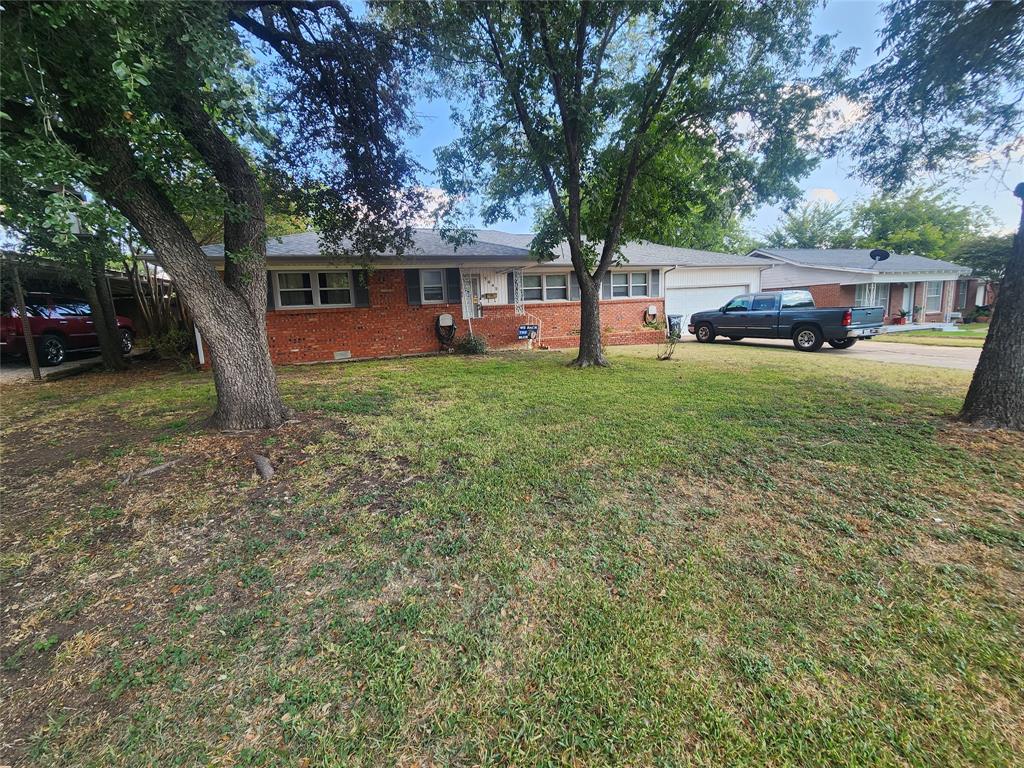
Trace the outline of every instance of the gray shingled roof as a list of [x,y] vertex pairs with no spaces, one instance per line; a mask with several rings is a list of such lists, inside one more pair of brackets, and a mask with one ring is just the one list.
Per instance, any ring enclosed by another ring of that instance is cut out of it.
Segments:
[[969,274],[971,270],[961,265],[916,255],[892,254],[889,259],[879,262],[873,262],[869,255],[871,249],[792,249],[758,248],[750,254],[759,254],[761,258],[775,258],[786,262],[808,267],[882,273],[925,272],[946,272],[953,271]]
[[[430,229],[418,229],[413,231],[413,247],[399,258],[413,262],[448,261],[463,259],[478,261],[494,261],[502,263],[532,261],[526,249],[483,240],[462,246],[456,250],[451,244],[442,239],[439,233]],[[310,231],[278,237],[272,237],[267,239],[267,257],[273,259],[314,259],[322,257],[318,233]],[[215,260],[223,260],[223,244],[204,246],[204,251],[209,258]],[[395,257],[394,251],[379,254],[380,258]]]
[[[511,233],[494,230],[474,230],[475,240],[456,249],[433,229],[418,229],[413,232],[414,247],[400,258],[403,262],[418,263],[440,263],[464,260],[475,262],[493,262],[503,264],[536,264],[535,260],[530,256],[529,247],[534,235],[530,233]],[[763,260],[747,256],[664,246],[646,241],[631,242],[622,248],[623,263],[639,266],[679,266],[688,267],[765,266]],[[285,236],[269,238],[267,242],[267,257],[273,260],[307,260],[321,258],[318,235],[314,232],[304,232]],[[565,243],[557,248],[558,255],[549,263],[558,266],[567,266],[571,263]],[[223,260],[223,245],[210,245],[202,249],[211,260]],[[395,253],[381,253],[380,258],[394,257]]]

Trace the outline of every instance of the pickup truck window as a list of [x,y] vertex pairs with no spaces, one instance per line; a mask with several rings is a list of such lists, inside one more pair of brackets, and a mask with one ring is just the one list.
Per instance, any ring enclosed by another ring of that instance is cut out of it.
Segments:
[[724,306],[724,312],[741,311],[746,311],[750,309],[751,303],[751,296],[740,296],[731,300]]
[[809,291],[785,291],[782,295],[782,301],[781,305],[782,309],[797,308],[815,308],[813,299]]
[[751,311],[771,311],[775,309],[776,305],[776,300],[775,296],[756,296],[753,300],[751,307]]

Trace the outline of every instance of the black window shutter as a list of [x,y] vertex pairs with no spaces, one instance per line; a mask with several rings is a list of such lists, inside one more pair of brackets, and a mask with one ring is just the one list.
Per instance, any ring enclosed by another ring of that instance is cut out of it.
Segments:
[[267,303],[266,307],[268,312],[275,310],[274,291],[272,273],[268,271],[266,272],[267,284],[267,293],[266,297]]
[[462,299],[461,292],[460,273],[458,268],[445,268],[446,288],[446,299],[447,303],[456,303],[461,304]]
[[660,296],[660,270],[655,269],[650,272],[650,294],[652,297],[656,297]]
[[569,272],[569,299],[573,301],[579,301],[581,297],[579,284],[575,272]]
[[513,272],[509,272],[507,276],[507,304],[514,304],[515,302],[514,276]]
[[421,305],[420,279],[419,270],[415,269],[404,269],[407,292],[408,304],[414,306]]
[[370,307],[369,279],[369,272],[366,270],[353,270],[353,302],[355,307]]
[[612,296],[611,273],[605,273],[602,280],[602,299],[610,299]]

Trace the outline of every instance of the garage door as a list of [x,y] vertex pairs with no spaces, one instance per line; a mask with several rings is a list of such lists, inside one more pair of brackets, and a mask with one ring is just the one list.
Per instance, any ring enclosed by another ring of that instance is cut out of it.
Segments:
[[707,287],[668,288],[666,292],[666,315],[682,315],[684,332],[691,313],[707,310],[716,309],[722,306],[729,300],[737,295],[749,292],[749,285],[742,284],[727,286]]

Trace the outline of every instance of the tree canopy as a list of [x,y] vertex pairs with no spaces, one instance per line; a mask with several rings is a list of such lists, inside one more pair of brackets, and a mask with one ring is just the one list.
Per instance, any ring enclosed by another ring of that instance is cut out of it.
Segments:
[[[290,202],[282,210],[311,218],[330,249],[369,255],[391,244],[399,252],[410,240],[409,214],[417,205],[416,168],[403,149],[404,132],[412,125],[406,70],[409,50],[399,39],[336,0],[151,3],[140,0],[94,0],[66,3],[36,1],[5,5],[0,117],[4,138],[0,160],[7,176],[0,194],[30,196],[54,188],[91,189],[97,202],[117,209],[141,235],[175,281],[210,349],[219,401],[213,422],[231,428],[276,426],[288,415],[279,395],[267,345],[265,325],[267,205],[268,187],[281,191]],[[201,233],[189,225],[189,215],[220,209],[225,253],[222,278],[200,248]],[[67,218],[53,215],[39,225],[59,228]]]
[[929,0],[896,0],[885,5],[886,21],[878,51],[880,60],[853,83],[853,95],[865,109],[864,119],[836,144],[837,149],[852,150],[859,175],[885,188],[904,186],[920,171],[976,170],[980,163],[1005,161],[1024,148],[1024,3],[971,0],[967,2],[933,2]]
[[903,194],[878,194],[849,208],[840,204],[810,203],[785,213],[781,223],[766,236],[767,244],[777,247],[804,248],[884,248],[899,253],[911,253],[938,259],[948,259],[963,242],[979,236],[993,222],[988,209],[962,205],[954,202],[948,192],[915,189]]
[[738,212],[758,202],[786,199],[798,193],[793,181],[815,165],[811,150],[818,120],[850,58],[833,56],[829,38],[813,39],[810,28],[811,2],[677,2],[664,4],[561,2],[406,3],[387,7],[392,21],[406,29],[425,29],[440,80],[461,100],[455,116],[462,136],[437,153],[441,184],[457,200],[482,200],[483,221],[490,223],[544,200],[534,250],[541,257],[557,242],[567,242],[582,295],[580,364],[601,364],[597,288],[625,241],[648,237],[712,236]]

